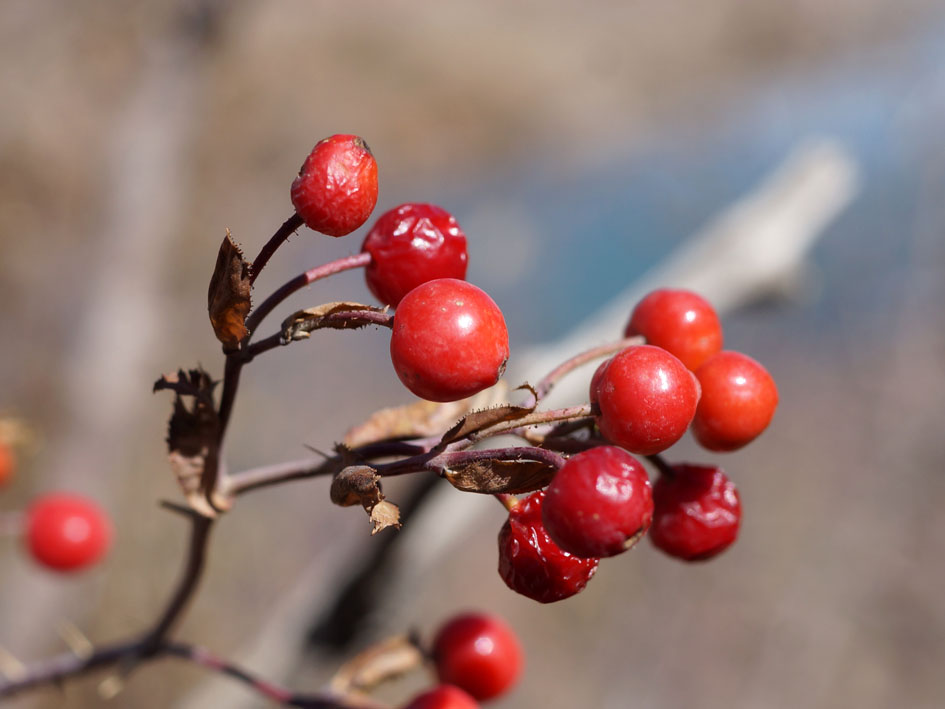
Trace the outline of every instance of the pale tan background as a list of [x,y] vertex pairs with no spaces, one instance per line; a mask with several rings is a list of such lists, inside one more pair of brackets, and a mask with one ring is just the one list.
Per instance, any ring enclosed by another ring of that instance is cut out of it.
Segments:
[[[141,628],[158,612],[178,571],[185,530],[154,501],[177,494],[163,461],[163,428],[170,400],[148,393],[158,373],[201,362],[219,376],[222,362],[204,314],[207,279],[225,226],[252,252],[289,213],[288,184],[314,140],[337,131],[365,135],[381,164],[381,209],[409,199],[437,201],[534,166],[563,176],[593,169],[616,146],[627,151],[656,128],[691,134],[779,76],[812,77],[941,24],[941,3],[848,0],[771,2],[474,2],[68,2],[6,0],[0,13],[0,410],[29,420],[43,439],[0,505],[14,510],[42,490],[63,486],[94,496],[114,515],[118,541],[106,565],[66,581],[34,568],[11,541],[0,541],[0,644],[24,660],[60,651],[53,626],[67,616],[98,642]],[[512,618],[527,644],[529,669],[519,689],[496,707],[934,707],[945,694],[945,602],[942,417],[943,373],[941,162],[931,160],[927,188],[913,199],[926,216],[921,235],[890,217],[890,238],[914,239],[915,256],[874,320],[843,300],[831,307],[851,317],[828,332],[803,303],[736,314],[727,323],[729,341],[763,359],[777,375],[784,396],[775,427],[757,445],[725,460],[747,501],[743,539],[713,564],[683,567],[645,548],[603,567],[592,585],[573,602],[544,608],[513,596],[495,576],[494,537],[503,513],[493,501],[471,498],[469,504],[494,506],[493,518],[434,577],[416,581],[416,609],[385,624],[426,628],[459,607],[492,607]],[[359,512],[330,507],[325,484],[315,481],[247,497],[217,528],[207,579],[179,634],[226,655],[252,640],[267,613],[326,543],[343,552],[369,540]],[[408,401],[386,362],[383,332],[321,337],[264,359],[248,371],[234,421],[229,463],[235,469],[303,454],[302,444],[326,447],[373,407]],[[188,694],[205,673],[168,660],[136,672],[113,706],[166,707]],[[312,264],[358,250],[360,236],[334,241],[305,233],[294,239],[259,282],[264,290]],[[8,703],[16,707],[95,707],[98,677]],[[473,278],[489,281],[489,264],[502,262],[503,234],[470,234]],[[359,276],[351,273],[296,298],[293,305],[367,296]],[[312,690],[338,658],[322,658],[318,669],[301,661],[290,681]],[[516,293],[510,321],[542,306],[542,293]],[[861,278],[864,255],[850,252],[849,279]]]

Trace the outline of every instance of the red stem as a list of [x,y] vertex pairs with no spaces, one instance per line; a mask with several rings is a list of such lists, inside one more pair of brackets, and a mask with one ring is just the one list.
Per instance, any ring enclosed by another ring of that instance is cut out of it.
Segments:
[[250,276],[250,284],[254,283],[256,279],[277,249],[299,228],[304,224],[303,219],[296,213],[295,213],[285,221],[263,247],[252,264],[252,268]]

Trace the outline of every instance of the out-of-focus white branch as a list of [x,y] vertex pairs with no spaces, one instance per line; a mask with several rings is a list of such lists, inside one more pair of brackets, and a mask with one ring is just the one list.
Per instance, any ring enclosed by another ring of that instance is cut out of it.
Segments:
[[[759,187],[727,210],[670,257],[561,340],[515,354],[508,381],[537,380],[561,361],[590,347],[619,337],[634,304],[648,291],[661,286],[687,287],[704,294],[721,313],[783,289],[803,267],[806,255],[828,224],[846,208],[857,192],[858,170],[850,155],[835,141],[819,139],[801,145]],[[386,567],[397,570],[397,577],[385,579],[385,603],[402,611],[391,615],[378,608],[377,618],[411,616],[412,596],[405,592],[403,580],[426,577],[477,521],[486,506],[476,504],[446,488],[420,509],[400,534],[408,535]],[[251,647],[247,647],[234,658],[265,676],[278,679],[291,670],[292,660],[303,647],[314,598],[327,598],[326,588],[310,586],[330,582],[338,576],[324,570],[305,573],[277,607]],[[215,679],[211,680],[178,705],[180,709],[208,706],[245,707],[254,701],[243,689],[223,686]],[[549,398],[549,407],[556,399],[574,401],[586,397],[586,379],[577,376],[564,379]]]

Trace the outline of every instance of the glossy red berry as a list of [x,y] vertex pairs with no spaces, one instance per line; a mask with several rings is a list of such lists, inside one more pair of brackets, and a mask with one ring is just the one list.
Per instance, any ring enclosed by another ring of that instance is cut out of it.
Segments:
[[0,442],[0,487],[6,484],[12,477],[14,473],[16,465],[15,455],[12,450],[7,444]]
[[291,199],[297,213],[309,228],[331,236],[342,236],[355,230],[367,220],[376,205],[378,189],[376,161],[364,140],[354,135],[334,135],[317,143],[304,162],[298,177],[292,182]]
[[573,456],[559,469],[547,490],[542,512],[542,520],[548,533],[560,548],[578,557],[609,557],[622,553],[636,544],[650,526],[653,513],[651,484],[641,464],[627,452],[614,446],[598,446]]
[[437,402],[455,401],[472,395],[495,384],[503,372],[509,355],[508,332],[500,309],[485,292],[473,285],[457,279],[437,279],[418,286],[401,301],[395,313],[390,346],[391,358],[396,373],[407,388],[421,398]]
[[53,493],[36,499],[27,510],[25,540],[31,554],[36,561],[52,569],[63,571],[76,570],[94,563],[103,556],[110,544],[111,536],[111,526],[103,511],[91,501],[81,496],[63,493]]
[[704,560],[716,556],[733,543],[737,537],[741,516],[741,505],[736,487],[719,467],[682,464],[673,466],[673,475],[661,475],[653,487],[654,515],[649,536],[654,545],[669,555],[688,561]]
[[499,574],[511,589],[540,603],[550,603],[570,597],[581,591],[596,571],[599,559],[595,558],[580,558],[563,551],[550,537],[544,527],[541,517],[541,507],[546,494],[540,490],[522,499],[510,510],[509,515],[498,536],[499,558]]
[[723,339],[721,324],[715,311],[705,298],[689,290],[660,289],[652,292],[642,299],[635,308],[625,331],[625,336],[643,335],[648,343],[665,349],[682,361],[687,368],[694,371],[710,356],[721,350]]
[[457,685],[479,701],[496,697],[508,691],[517,680],[522,670],[523,658],[520,644],[516,635],[506,623],[497,617],[483,614],[466,614],[455,617],[440,628],[433,642],[433,656],[440,681],[447,684]]
[[481,706],[466,692],[452,685],[444,684],[437,687],[416,697],[407,705],[404,709],[477,709]]
[[439,278],[465,279],[468,260],[466,238],[454,217],[444,209],[430,204],[407,203],[389,211],[380,217],[365,239],[362,250],[370,253],[371,261],[365,271],[367,284],[373,294],[383,303],[396,306],[405,295],[422,283]]
[[732,451],[742,447],[762,433],[771,421],[778,402],[778,392],[773,378],[761,364],[744,354],[732,351],[722,351],[705,362],[696,373],[702,388],[702,396],[693,421],[693,433],[697,441],[707,449],[715,451]]
[[699,399],[699,388],[695,378],[679,359],[661,348],[649,345],[629,346],[614,357],[602,375],[598,389],[598,403],[600,410],[597,420],[602,434],[609,440],[636,454],[649,455],[663,451],[680,439],[693,419]]

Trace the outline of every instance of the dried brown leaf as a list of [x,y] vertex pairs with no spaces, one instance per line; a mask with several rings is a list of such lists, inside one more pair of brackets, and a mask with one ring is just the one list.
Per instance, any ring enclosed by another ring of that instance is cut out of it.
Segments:
[[441,444],[447,444],[456,441],[500,423],[516,420],[532,413],[537,405],[537,400],[534,389],[529,384],[524,384],[516,389],[526,389],[532,394],[532,401],[527,405],[504,404],[480,410],[472,411],[462,418],[443,435]]
[[444,477],[459,490],[484,494],[495,494],[499,493],[518,494],[530,492],[543,488],[550,483],[557,470],[554,466],[538,461],[479,460],[460,467],[447,469],[444,473]]
[[[204,515],[212,516],[216,513],[207,502],[201,491],[201,479],[209,457],[216,449],[219,424],[213,400],[214,383],[207,372],[199,368],[188,371],[180,370],[176,375],[166,375],[155,383],[155,390],[169,389],[175,392],[172,416],[169,422],[167,439],[170,466],[183,492],[192,508]],[[214,503],[220,510],[227,506],[226,501],[214,499]],[[184,396],[192,399],[191,405],[185,403]]]
[[407,635],[398,635],[370,647],[347,662],[335,673],[330,682],[330,689],[338,695],[347,695],[355,691],[369,691],[383,682],[400,677],[422,666],[425,659],[423,653]]
[[235,348],[248,332],[244,322],[251,308],[251,265],[245,258],[228,230],[220,248],[208,292],[208,307],[210,320],[216,336],[225,348]]
[[348,431],[343,440],[343,445],[350,449],[385,439],[426,437],[437,435],[468,410],[469,399],[455,402],[439,403],[422,400],[404,406],[381,409],[374,413],[364,422]]
[[332,319],[327,316],[343,312],[358,312],[373,313],[384,312],[385,309],[353,302],[332,302],[296,312],[282,322],[282,342],[286,343],[297,340],[307,339],[312,331],[323,328],[344,329],[351,329],[373,324],[371,320],[359,321],[355,316],[344,320]]

